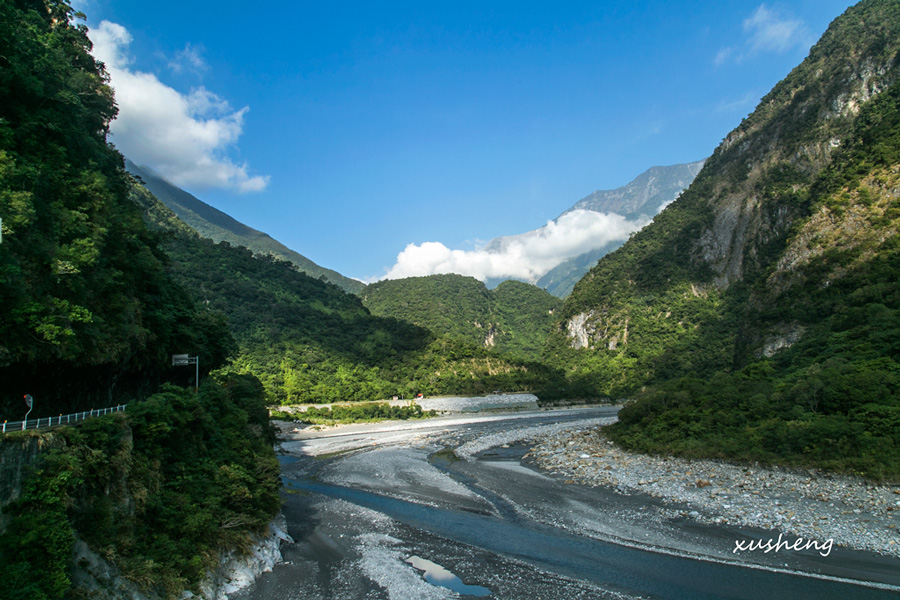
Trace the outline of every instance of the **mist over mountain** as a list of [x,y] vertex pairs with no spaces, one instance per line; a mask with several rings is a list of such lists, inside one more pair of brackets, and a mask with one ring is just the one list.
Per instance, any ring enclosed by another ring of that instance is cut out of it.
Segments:
[[384,278],[389,279],[444,273],[454,273],[474,277],[494,287],[501,282],[510,279],[536,283],[558,297],[566,296],[574,284],[601,256],[620,245],[634,232],[640,230],[664,207],[689,185],[704,162],[698,162],[664,167],[653,167],[628,184],[614,190],[598,191],[582,199],[558,217],[540,228],[520,234],[495,238],[479,249],[470,251],[453,250],[438,242],[408,245],[398,256],[397,262]]
[[[643,222],[657,214],[670,204],[689,186],[701,169],[706,160],[666,167],[652,167],[624,186],[610,191],[597,191],[579,201],[562,215],[579,210],[589,210],[597,212],[623,214],[627,219]],[[579,279],[593,267],[600,258],[620,247],[625,240],[616,240],[565,260],[550,270],[537,281],[536,285],[561,298],[568,296]]]

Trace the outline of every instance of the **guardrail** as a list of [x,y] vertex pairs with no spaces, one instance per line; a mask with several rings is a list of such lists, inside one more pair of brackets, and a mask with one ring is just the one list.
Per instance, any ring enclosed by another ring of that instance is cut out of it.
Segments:
[[97,409],[53,417],[42,418],[8,422],[4,421],[2,425],[2,433],[18,431],[23,431],[27,429],[37,429],[80,422],[90,418],[118,412],[124,411],[127,405],[124,404],[113,407]]

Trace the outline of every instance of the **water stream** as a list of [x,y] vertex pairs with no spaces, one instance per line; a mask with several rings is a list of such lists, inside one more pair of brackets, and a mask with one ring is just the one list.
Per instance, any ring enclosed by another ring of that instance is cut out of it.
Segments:
[[852,598],[862,600],[898,597],[890,591],[856,584],[841,580],[756,568],[658,552],[600,541],[537,523],[520,520],[511,522],[496,517],[414,503],[363,490],[313,481],[285,480],[286,487],[343,500],[380,512],[408,525],[452,540],[525,561],[538,567],[579,579],[593,582],[605,588],[635,595],[649,595],[674,599],[697,600],[729,598],[755,599],[781,597],[797,599]]
[[423,576],[426,581],[434,585],[445,587],[463,595],[476,596],[486,596],[490,594],[491,590],[483,586],[471,585],[467,585],[457,576],[442,566],[429,560],[414,555],[404,560],[418,570],[423,571]]

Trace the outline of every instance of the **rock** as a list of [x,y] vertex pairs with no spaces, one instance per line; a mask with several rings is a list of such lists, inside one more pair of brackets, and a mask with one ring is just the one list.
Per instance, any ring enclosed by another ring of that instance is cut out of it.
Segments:
[[[199,596],[186,590],[180,599],[227,600],[227,595],[249,586],[263,572],[271,571],[274,565],[282,561],[280,546],[282,542],[293,543],[293,539],[286,533],[287,525],[283,515],[279,514],[269,526],[268,535],[257,537],[248,555],[236,550],[225,551],[219,556],[219,566],[207,574],[207,579],[199,584]],[[159,596],[153,594],[146,594],[131,582],[121,577],[118,569],[89,549],[83,541],[76,539],[74,547],[77,567],[72,572],[73,583],[96,600],[150,600]]]
[[696,487],[700,488],[707,487],[711,485],[710,481],[706,479],[700,479],[698,478],[695,483]]

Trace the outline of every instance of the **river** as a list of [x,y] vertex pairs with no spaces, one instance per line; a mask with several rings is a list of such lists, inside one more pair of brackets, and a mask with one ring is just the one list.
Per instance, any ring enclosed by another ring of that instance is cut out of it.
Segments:
[[[282,437],[285,513],[294,543],[283,548],[285,562],[260,578],[253,587],[232,597],[237,600],[389,599],[398,600],[480,597],[519,599],[655,598],[888,598],[900,595],[900,572],[894,572],[897,560],[836,547],[826,558],[814,552],[746,553],[737,558],[730,552],[735,540],[761,534],[732,527],[703,526],[677,517],[670,506],[655,498],[581,485],[538,469],[527,457],[528,442],[503,443],[511,432],[588,427],[615,414],[615,407],[454,416],[415,422],[349,426],[330,430],[291,432]],[[458,460],[464,449],[477,450],[471,460]]]

